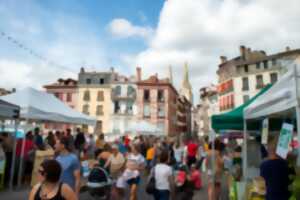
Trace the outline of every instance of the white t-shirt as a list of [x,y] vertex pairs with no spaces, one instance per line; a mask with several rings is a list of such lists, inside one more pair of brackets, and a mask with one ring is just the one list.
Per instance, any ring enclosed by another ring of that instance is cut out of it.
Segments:
[[131,153],[131,154],[128,155],[127,160],[133,161],[137,163],[139,165],[144,165],[145,163],[145,159],[141,154],[135,155]]
[[178,147],[180,148],[174,148],[174,156],[177,162],[182,162],[183,157],[184,149],[183,147]]
[[172,168],[169,166],[165,164],[157,164],[154,169],[155,171],[155,177],[156,189],[161,190],[170,190],[170,188],[169,177],[172,176]]

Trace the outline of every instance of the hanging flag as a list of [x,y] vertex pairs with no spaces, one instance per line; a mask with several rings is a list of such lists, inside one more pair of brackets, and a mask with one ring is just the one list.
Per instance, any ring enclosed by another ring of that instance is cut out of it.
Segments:
[[281,128],[279,139],[277,145],[276,154],[282,158],[285,159],[287,158],[288,151],[289,151],[290,144],[292,139],[293,131],[294,126],[292,124],[284,123],[283,122],[282,130]]

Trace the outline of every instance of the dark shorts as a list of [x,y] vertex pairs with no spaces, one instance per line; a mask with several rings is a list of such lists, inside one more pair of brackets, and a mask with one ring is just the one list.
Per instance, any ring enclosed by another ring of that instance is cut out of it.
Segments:
[[130,186],[134,184],[138,185],[140,181],[140,177],[136,177],[138,178],[134,178],[127,180],[127,184],[130,185]]
[[187,163],[188,167],[191,167],[191,165],[196,163],[196,161],[197,161],[195,156],[188,156]]

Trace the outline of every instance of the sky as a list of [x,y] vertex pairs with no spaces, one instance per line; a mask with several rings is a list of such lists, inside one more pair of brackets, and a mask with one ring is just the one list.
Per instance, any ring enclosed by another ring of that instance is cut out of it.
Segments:
[[55,82],[58,78],[77,77],[80,67],[84,66],[89,70],[106,71],[113,67],[119,72],[128,75],[135,73],[136,66],[142,67],[144,78],[157,72],[162,79],[168,75],[168,66],[172,66],[175,86],[179,89],[182,81],[184,63],[188,62],[194,95],[194,102],[198,103],[199,89],[217,82],[216,71],[220,62],[219,56],[223,55],[231,58],[239,55],[239,45],[245,45],[254,50],[264,50],[269,54],[284,51],[285,47],[289,46],[293,49],[300,48],[300,0],[294,0],[285,1],[279,0],[109,0],[28,0],[24,1],[12,0],[8,1],[0,0],[0,87],[9,88],[21,88],[29,86],[40,88],[45,84]]

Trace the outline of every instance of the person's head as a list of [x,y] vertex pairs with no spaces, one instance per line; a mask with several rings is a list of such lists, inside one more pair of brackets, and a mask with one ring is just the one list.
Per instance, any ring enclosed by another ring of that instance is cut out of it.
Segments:
[[32,131],[28,131],[26,134],[25,138],[29,140],[32,140],[33,138]]
[[54,136],[52,131],[49,131],[48,133],[48,137],[49,135],[50,137]]
[[8,133],[7,132],[3,132],[2,131],[1,136],[7,138],[8,137]]
[[103,150],[106,152],[110,152],[111,150],[111,146],[107,143],[105,143],[104,146]]
[[166,151],[162,151],[159,157],[160,164],[161,163],[165,163],[165,165],[168,161],[169,157],[169,153]]
[[76,128],[76,132],[79,133],[81,133],[81,129],[80,128]]
[[59,163],[59,162],[54,159],[50,159],[52,160],[47,160],[43,161],[41,165],[40,166],[38,171],[41,178],[43,182],[55,183],[59,182],[62,169]]
[[269,156],[273,156],[271,157],[277,156],[276,154],[276,150],[278,139],[278,137],[270,136],[268,140],[268,143],[267,148]]
[[118,145],[117,144],[113,144],[111,147],[111,150],[114,155],[117,155],[119,152]]
[[134,154],[139,154],[140,152],[140,146],[137,144],[132,144],[131,147],[131,152]]
[[71,145],[69,141],[66,137],[61,137],[63,138],[58,138],[56,141],[55,150],[60,153],[64,151],[72,152],[71,151]]
[[66,134],[67,136],[71,136],[71,129],[69,128],[67,129],[66,130]]
[[40,131],[40,130],[37,126],[34,130],[34,134],[37,135],[39,135]]

